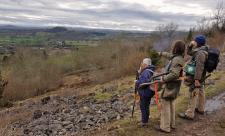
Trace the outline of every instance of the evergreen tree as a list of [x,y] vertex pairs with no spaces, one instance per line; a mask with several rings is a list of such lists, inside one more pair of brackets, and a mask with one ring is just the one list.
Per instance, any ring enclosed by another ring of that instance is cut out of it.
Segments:
[[189,42],[193,40],[193,34],[192,29],[190,29],[186,39],[186,42]]

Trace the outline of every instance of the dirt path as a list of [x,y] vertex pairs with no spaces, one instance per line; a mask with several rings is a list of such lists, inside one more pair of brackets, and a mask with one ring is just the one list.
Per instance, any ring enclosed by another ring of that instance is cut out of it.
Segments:
[[180,124],[176,133],[176,135],[193,136],[208,136],[225,135],[225,92],[224,92],[220,94],[208,100],[207,99],[205,111],[206,109],[206,115],[201,115],[197,114],[194,121],[188,121],[180,119],[179,118]]
[[225,135],[225,108],[222,109],[212,113],[209,115],[201,116],[203,115],[197,115],[196,119],[193,121],[188,121],[184,120],[179,123],[181,123],[184,125],[180,125],[174,134],[174,135],[181,136],[221,136]]

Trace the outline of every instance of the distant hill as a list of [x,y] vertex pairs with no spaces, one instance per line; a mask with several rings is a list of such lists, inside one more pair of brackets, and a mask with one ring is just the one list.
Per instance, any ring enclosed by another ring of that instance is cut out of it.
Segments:
[[113,38],[119,36],[135,38],[137,38],[149,36],[150,32],[132,31],[117,30],[109,29],[100,29],[80,28],[69,28],[60,26],[52,27],[25,27],[9,25],[4,25],[6,26],[0,26],[0,34],[8,35],[13,36],[19,36],[17,35],[24,36],[22,35],[30,36],[34,36],[39,33],[46,33],[47,35],[51,35],[51,39],[56,40],[98,40],[106,38]]
[[54,33],[64,32],[68,30],[67,29],[66,27],[53,27],[55,28],[51,28],[47,30],[47,32]]

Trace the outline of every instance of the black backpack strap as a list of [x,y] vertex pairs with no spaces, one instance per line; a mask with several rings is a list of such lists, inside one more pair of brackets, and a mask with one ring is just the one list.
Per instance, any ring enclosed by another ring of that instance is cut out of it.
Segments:
[[206,56],[205,59],[205,64],[207,61],[208,57],[208,53],[209,47],[207,45],[205,49],[200,49],[200,51],[202,51],[205,55]]

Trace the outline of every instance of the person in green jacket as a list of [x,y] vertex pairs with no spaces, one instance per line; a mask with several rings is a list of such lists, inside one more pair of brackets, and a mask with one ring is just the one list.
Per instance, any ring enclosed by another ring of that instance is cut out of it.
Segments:
[[160,126],[156,126],[155,128],[159,131],[168,133],[171,132],[171,129],[175,129],[175,101],[180,90],[181,85],[182,81],[178,79],[182,76],[184,63],[185,45],[185,43],[183,41],[179,40],[174,42],[172,49],[172,53],[169,53],[163,52],[159,54],[166,57],[170,60],[165,69],[165,72],[169,72],[170,73],[162,77],[161,82],[165,84],[165,87],[162,92],[161,97],[161,109]]

